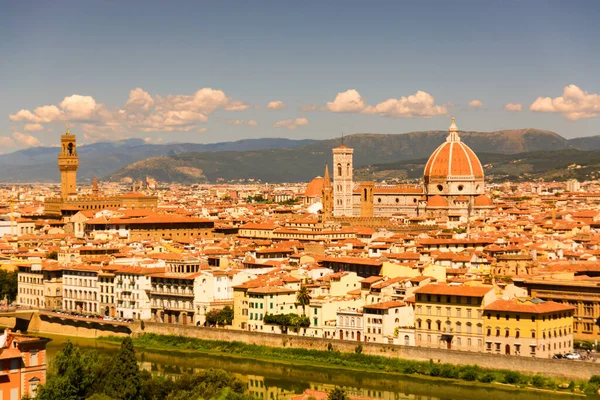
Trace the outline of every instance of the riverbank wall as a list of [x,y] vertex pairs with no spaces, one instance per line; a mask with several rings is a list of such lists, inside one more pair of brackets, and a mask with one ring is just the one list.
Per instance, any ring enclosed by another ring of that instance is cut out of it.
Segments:
[[504,369],[533,374],[537,373],[547,376],[569,379],[588,379],[593,375],[600,375],[600,363],[570,360],[541,359],[443,349],[381,344],[327,339],[301,336],[274,334],[202,327],[184,326],[145,322],[143,331],[140,324],[133,330],[135,335],[146,333],[153,333],[163,335],[176,335],[196,338],[204,340],[229,341],[239,341],[245,343],[271,347],[288,348],[302,348],[318,350],[327,350],[330,343],[335,351],[353,353],[358,344],[362,344],[362,353],[418,361],[431,361],[437,363],[447,363],[459,365],[477,365],[484,368]]

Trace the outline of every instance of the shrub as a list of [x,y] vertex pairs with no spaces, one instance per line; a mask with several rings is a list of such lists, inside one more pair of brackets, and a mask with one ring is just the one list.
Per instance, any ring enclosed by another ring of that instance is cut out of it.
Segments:
[[327,345],[327,351],[332,352],[334,350],[333,346],[331,342],[330,341]]
[[503,382],[507,384],[518,384],[521,380],[522,376],[519,372],[511,371],[507,371],[504,376],[504,378]]
[[471,366],[468,366],[464,368],[463,367],[460,377],[465,380],[468,381],[473,381],[477,380],[478,376],[478,373],[475,367]]
[[430,371],[430,375],[435,377],[440,376],[441,372],[441,369],[439,365],[435,364],[431,366]]
[[363,348],[362,344],[358,344],[355,348],[354,350],[356,354],[362,354]]
[[444,364],[441,369],[440,374],[441,377],[455,379],[459,377],[459,368],[454,365],[450,364]]
[[593,383],[600,384],[600,375],[592,375],[589,380],[589,383]]
[[531,378],[531,383],[534,387],[538,388],[542,388],[544,387],[546,383],[546,379],[543,376],[539,375],[534,375],[532,379]]
[[478,377],[478,379],[480,382],[487,383],[491,383],[495,381],[496,379],[495,375],[489,372],[486,372]]

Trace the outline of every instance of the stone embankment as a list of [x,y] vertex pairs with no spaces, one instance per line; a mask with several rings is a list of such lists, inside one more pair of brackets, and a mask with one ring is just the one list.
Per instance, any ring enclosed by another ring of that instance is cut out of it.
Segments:
[[[361,342],[363,354],[367,354],[399,358],[418,361],[430,361],[440,363],[449,363],[459,365],[477,365],[484,368],[505,369],[531,374],[538,373],[547,376],[570,379],[588,379],[593,375],[600,375],[600,363],[570,360],[540,359],[442,349],[369,343]],[[273,347],[302,348],[318,350],[326,350],[330,342],[333,346],[334,350],[342,352],[354,352],[358,342],[326,339],[291,335],[284,335],[223,329],[183,326],[146,322],[142,331],[141,325],[137,323],[133,334],[150,333],[165,335],[178,335],[206,340],[229,341],[238,341],[251,344]]]

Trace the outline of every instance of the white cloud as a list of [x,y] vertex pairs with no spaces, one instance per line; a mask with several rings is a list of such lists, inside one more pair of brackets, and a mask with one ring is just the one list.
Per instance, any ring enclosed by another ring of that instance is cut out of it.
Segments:
[[504,106],[506,111],[518,112],[522,111],[522,104],[516,103],[509,103]]
[[325,108],[329,111],[339,113],[354,113],[363,111],[366,105],[364,99],[360,95],[355,89],[351,89],[344,92],[341,92],[337,94],[333,102],[328,102]]
[[245,123],[244,120],[230,120],[227,122],[231,125],[243,125]]
[[484,104],[479,100],[475,99],[471,101],[467,104],[471,107],[480,108],[478,107],[483,107]]
[[27,131],[40,131],[44,129],[44,128],[41,124],[37,123],[33,124],[27,124],[24,126],[24,130]]
[[297,118],[294,120],[285,120],[279,121],[274,124],[274,127],[283,127],[291,130],[295,129],[300,126],[303,126],[308,124],[308,119],[304,118]]
[[396,99],[389,99],[374,106],[366,107],[362,112],[366,114],[378,114],[385,117],[400,117],[407,118],[418,117],[427,118],[447,114],[447,110],[445,106],[436,105],[434,97],[428,93],[423,91],[418,91],[413,95]]
[[247,123],[247,125],[252,126],[257,126],[260,124],[255,120],[249,120]]
[[125,105],[125,109],[133,110],[140,109],[144,111],[148,111],[154,104],[154,101],[149,93],[140,88],[135,89],[130,91],[129,97]]
[[549,97],[538,97],[530,107],[530,111],[541,112],[560,113],[568,120],[575,121],[581,118],[590,118],[600,115],[600,95],[591,93],[584,91],[575,85],[572,84],[564,87],[562,96],[557,97],[553,99]]
[[[328,102],[324,109],[336,113],[341,112],[371,114],[376,114],[386,117],[418,117],[427,118],[448,113],[445,106],[436,105],[434,97],[428,93],[423,91],[418,91],[413,95],[397,99],[391,98],[382,102],[372,106],[368,106],[365,101],[355,89],[351,89],[344,92],[338,93],[333,102]],[[311,106],[303,106],[303,110],[309,111],[315,109]]]
[[281,110],[286,108],[286,106],[283,101],[282,101],[276,100],[278,101],[272,101],[267,104],[267,108],[270,110]]
[[83,96],[75,94],[74,95],[66,97],[64,99],[59,105],[65,115],[65,118],[69,120],[91,120],[96,110],[97,104],[94,98],[90,96]]
[[205,127],[200,128],[196,129],[196,132],[199,133],[203,133],[207,131],[208,129]]
[[96,101],[93,97],[76,94],[66,97],[57,105],[48,105],[36,108],[32,111],[23,109],[9,116],[10,121],[28,123],[23,129],[28,131],[44,129],[43,124],[67,121],[76,122],[87,140],[92,140],[115,138],[129,133],[142,132],[180,132],[199,131],[199,125],[208,121],[208,116],[218,110],[235,111],[247,110],[250,106],[244,102],[227,97],[223,91],[210,88],[202,88],[191,95],[173,94],[164,96],[152,95],[141,88],[137,88],[130,91],[128,99],[123,107],[108,107]]
[[3,137],[2,140],[3,146],[10,146],[10,142],[6,139],[12,139],[14,146],[19,147],[26,148],[30,147],[41,146],[41,142],[35,137],[31,135],[18,132],[12,132],[11,138]]
[[251,107],[247,104],[241,101],[231,101],[222,108],[227,111],[244,111],[246,110]]
[[316,111],[320,109],[320,107],[316,105],[304,105],[300,107],[300,110],[304,112]]

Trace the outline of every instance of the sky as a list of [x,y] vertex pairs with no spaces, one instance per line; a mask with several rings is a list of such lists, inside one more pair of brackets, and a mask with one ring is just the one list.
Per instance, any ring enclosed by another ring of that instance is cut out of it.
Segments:
[[447,129],[453,115],[460,130],[477,131],[529,128],[551,130],[567,138],[600,134],[600,1],[376,1],[136,1],[19,1],[0,1],[0,152],[5,153],[33,146],[57,145],[67,122],[81,144],[138,137],[150,143],[183,142],[209,143],[250,138],[272,137],[325,139],[356,133],[396,133]]

